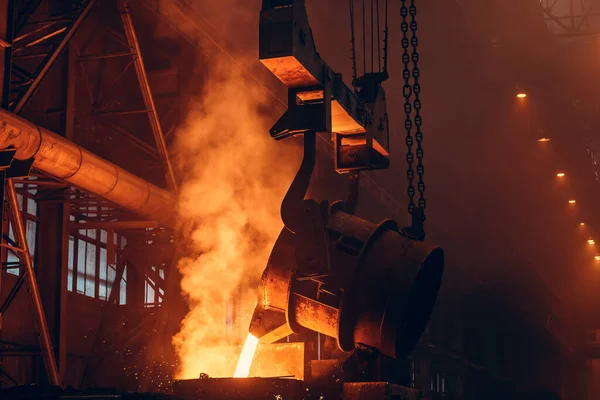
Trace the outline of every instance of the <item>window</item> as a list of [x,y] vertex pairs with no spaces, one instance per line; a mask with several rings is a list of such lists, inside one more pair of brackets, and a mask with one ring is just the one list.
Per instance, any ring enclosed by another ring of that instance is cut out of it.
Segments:
[[154,266],[151,267],[152,271],[152,274],[146,276],[145,285],[145,306],[150,307],[157,306],[163,301],[164,293],[164,289],[161,287],[165,277],[165,273],[164,264],[158,267]]
[[[88,230],[80,230],[76,233],[69,236],[68,257],[68,273],[67,290],[90,297],[107,301],[116,278],[116,268],[117,262],[126,243],[126,238],[115,233],[109,238],[113,241],[115,250],[112,261],[108,257],[108,232],[100,229],[92,229]],[[24,183],[16,183],[17,199],[23,220],[27,243],[34,262],[35,262],[36,240],[38,218],[37,213],[38,209],[36,199],[37,190],[35,185]],[[13,275],[19,275],[22,267],[17,254],[9,249],[3,249],[3,260],[6,267],[6,272]],[[127,273],[125,265],[121,281],[117,287],[119,291],[118,304],[126,304],[126,285]],[[102,207],[88,206],[86,214],[90,217],[96,217],[106,209]],[[9,239],[9,244],[16,245],[14,226],[9,222],[7,235]],[[78,220],[75,215],[70,215],[69,220],[74,223]]]
[[[35,253],[36,244],[37,222],[37,204],[35,200],[35,196],[37,192],[33,185],[18,183],[14,185],[18,192],[17,197],[20,211],[21,210],[26,237],[27,244],[32,258],[32,262],[35,262],[33,258]],[[14,252],[9,249],[6,252],[6,273],[19,276],[21,267],[20,260]],[[14,228],[9,221],[8,228],[8,232],[9,244],[16,245]],[[26,204],[26,209],[23,208]]]
[[[126,244],[126,238],[115,233],[109,236],[107,230],[97,229],[81,229],[69,237],[68,274],[67,289],[72,292],[106,301],[109,299],[117,273],[117,262]],[[116,286],[119,291],[118,304],[126,304],[126,290],[127,268],[125,264],[120,283]],[[114,245],[115,254],[109,255],[113,258],[109,260],[108,248],[109,239]],[[69,220],[74,221],[75,217],[71,216]]]

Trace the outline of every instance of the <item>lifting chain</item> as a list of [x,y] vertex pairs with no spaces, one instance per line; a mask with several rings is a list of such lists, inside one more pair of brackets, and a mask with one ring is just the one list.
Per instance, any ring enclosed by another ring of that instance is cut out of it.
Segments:
[[[401,25],[403,56],[402,54],[404,84],[403,88],[405,119],[406,136],[405,141],[407,147],[406,160],[408,166],[407,170],[408,186],[407,192],[409,199],[408,210],[413,218],[413,222],[411,235],[420,238],[424,237],[422,226],[425,216],[424,211],[427,204],[424,195],[425,191],[423,158],[424,154],[422,145],[423,139],[420,95],[421,91],[419,80],[420,75],[417,30],[418,26],[416,21],[417,11],[415,0],[409,0],[411,5],[407,6],[408,0],[401,0],[401,13],[402,21]],[[413,167],[415,160],[413,149],[416,140],[416,161],[417,189],[414,185],[415,173]],[[415,203],[416,189],[419,193],[418,208]],[[413,126],[416,130],[413,138]],[[409,41],[409,30],[411,33]],[[412,60],[412,71],[410,66]],[[410,14],[410,24],[408,19]],[[413,81],[411,86],[411,76]]]

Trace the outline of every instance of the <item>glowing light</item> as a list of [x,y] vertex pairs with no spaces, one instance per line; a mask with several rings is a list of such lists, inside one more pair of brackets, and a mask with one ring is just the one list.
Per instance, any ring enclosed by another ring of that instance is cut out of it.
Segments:
[[551,139],[546,137],[541,137],[543,138],[540,138],[536,141],[541,142],[547,142],[551,141]]
[[235,370],[234,377],[237,378],[243,378],[248,377],[250,369],[259,340],[256,337],[249,333],[246,339],[243,347]]
[[595,244],[595,240],[591,239],[589,239],[588,242],[589,245],[593,245]]
[[596,255],[595,258],[596,261],[600,261],[600,255]]
[[586,223],[582,222],[578,225],[583,226],[585,226],[585,224]]
[[569,200],[569,202],[568,200],[569,204],[575,204],[576,202],[576,200]]
[[527,94],[523,92],[521,92],[517,94],[516,97],[520,99],[523,99],[527,97]]
[[559,173],[557,173],[556,176],[559,177],[564,177],[565,175],[565,173],[561,172]]

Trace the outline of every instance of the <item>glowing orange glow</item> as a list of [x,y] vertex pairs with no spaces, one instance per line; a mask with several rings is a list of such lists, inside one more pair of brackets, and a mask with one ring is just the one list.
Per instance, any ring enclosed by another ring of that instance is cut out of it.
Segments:
[[548,142],[552,140],[549,138],[543,137],[541,138],[540,138],[536,141],[541,142]]
[[234,378],[243,378],[248,377],[250,369],[257,347],[259,341],[256,337],[249,333],[246,339],[239,358],[234,374]]
[[575,204],[576,202],[576,200],[569,200],[569,204]]
[[527,96],[527,94],[523,92],[517,94],[517,98],[522,99],[526,98]]
[[279,213],[281,202],[297,170],[302,154],[302,149],[292,142],[283,143],[272,140],[269,135],[272,119],[263,116],[262,108],[270,101],[264,91],[230,65],[231,61],[212,54],[213,58],[200,96],[192,97],[185,121],[175,133],[175,142],[171,149],[183,179],[178,196],[179,218],[179,235],[187,238],[185,255],[178,260],[177,267],[182,276],[181,292],[188,304],[189,310],[172,342],[178,357],[178,369],[175,373],[176,379],[193,379],[204,373],[216,378],[233,376],[242,344],[246,338],[257,295],[258,281],[265,267],[273,245],[283,226]]
[[564,177],[565,175],[565,173],[561,172],[559,174],[558,172],[556,176],[559,177]]
[[600,255],[596,255],[595,258],[596,261],[600,261]]
[[588,242],[589,245],[593,245],[595,244],[595,240],[591,239],[589,239]]
[[586,223],[582,222],[578,225],[583,226],[585,226],[585,224]]

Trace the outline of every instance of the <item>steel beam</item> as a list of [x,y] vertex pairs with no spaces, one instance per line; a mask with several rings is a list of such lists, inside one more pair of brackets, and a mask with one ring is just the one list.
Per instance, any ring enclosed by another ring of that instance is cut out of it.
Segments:
[[11,44],[13,40],[14,32],[14,28],[15,0],[4,0],[0,2],[1,9],[0,14],[6,15],[6,20],[0,22],[0,35],[2,38],[2,45],[0,51],[0,59],[2,63],[0,67],[0,72],[2,75],[2,80],[0,80],[0,84],[2,107],[7,107],[9,102],[10,87],[12,59],[12,48]]
[[78,223],[69,223],[69,231],[77,231],[83,229],[94,229],[115,230],[144,229],[159,228],[160,224],[156,221],[92,221],[94,222]]
[[67,293],[69,237],[67,227],[69,220],[69,204],[64,200],[59,202],[46,200],[38,202],[38,216],[39,220],[38,229],[39,238],[43,238],[37,246],[37,265],[36,272],[38,281],[45,283],[40,287],[40,291],[44,307],[47,314],[50,334],[58,362],[60,381],[63,382],[66,374],[67,360]]
[[166,167],[169,184],[174,191],[177,191],[177,183],[173,167],[169,158],[168,149],[162,129],[154,100],[152,96],[151,90],[142,55],[139,43],[133,24],[128,4],[124,1],[122,5],[121,17],[128,44],[135,51],[134,64],[142,94],[146,108],[149,112],[149,119],[156,145],[160,155]]
[[77,51],[73,42],[70,42],[68,50],[67,71],[66,81],[67,79],[67,92],[65,114],[65,136],[67,139],[72,141],[74,139],[75,125],[76,97],[76,85],[77,63]]
[[14,231],[19,244],[23,248],[22,256],[26,269],[26,278],[36,318],[36,321],[39,333],[41,350],[49,382],[54,385],[60,385],[60,380],[56,360],[54,354],[46,317],[43,307],[39,289],[35,275],[35,271],[27,241],[23,221],[18,202],[16,190],[13,182],[8,180],[6,184],[6,192],[11,210]]
[[82,11],[74,23],[64,36],[60,43],[49,57],[43,62],[43,66],[27,90],[18,100],[13,109],[16,114],[20,113],[39,88],[40,84],[47,75],[58,58],[66,47],[85,19],[96,2],[96,0],[90,0]]

